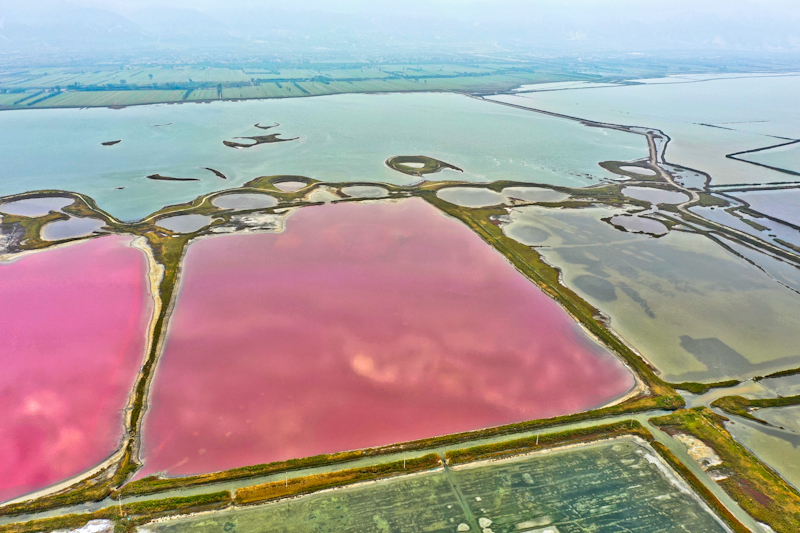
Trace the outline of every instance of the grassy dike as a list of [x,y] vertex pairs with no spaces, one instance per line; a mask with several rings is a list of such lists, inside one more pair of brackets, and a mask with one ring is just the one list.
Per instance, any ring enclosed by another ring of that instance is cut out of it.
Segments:
[[[106,519],[114,521],[118,531],[125,531],[159,518],[228,508],[232,505],[241,506],[252,505],[309,494],[323,490],[342,487],[362,482],[383,480],[394,477],[433,470],[442,466],[442,457],[434,452],[422,457],[294,478],[255,485],[238,489],[233,495],[227,490],[187,497],[149,500],[121,506],[113,504],[106,508],[87,514],[75,514],[23,523],[0,526],[0,533],[31,533],[36,531],[78,527],[91,520]],[[614,423],[541,435],[537,438],[525,438],[451,451],[445,455],[448,464],[465,464],[476,461],[498,459],[567,445],[584,444],[605,439],[627,436],[636,436],[645,440],[664,457],[731,527],[737,533],[748,531],[735,518],[693,474],[673,456],[667,448],[655,441],[651,433],[636,420],[625,420]]]
[[18,523],[4,525],[0,525],[0,533],[30,533],[63,529],[71,529],[83,526],[89,521],[105,519],[115,523],[116,532],[133,531],[135,527],[155,519],[198,512],[216,510],[228,507],[233,501],[231,494],[227,491],[212,493],[194,496],[144,501],[130,504],[111,506],[91,513],[81,514],[73,514]]
[[687,410],[681,410],[669,415],[652,419],[650,421],[669,434],[687,433],[699,439],[712,448],[724,462],[718,469],[728,477],[716,481],[743,509],[755,519],[768,525],[778,533],[795,533],[800,530],[800,493],[756,458],[733,438],[723,425],[726,419],[707,408],[703,407]]
[[739,396],[727,396],[719,398],[711,403],[711,406],[718,408],[729,414],[738,416],[752,420],[764,424],[768,424],[749,412],[754,409],[800,405],[800,395],[763,399],[750,399]]
[[670,383],[670,385],[675,389],[684,390],[693,394],[698,395],[704,394],[713,388],[724,388],[733,387],[742,383],[738,380],[728,380],[726,381],[707,383],[692,382]]
[[371,466],[313,475],[261,484],[236,490],[234,501],[237,505],[247,505],[267,502],[288,497],[295,497],[326,489],[345,486],[366,481],[374,481],[438,468],[441,464],[441,457],[437,454],[429,454],[419,458],[380,464]]
[[611,424],[572,429],[565,431],[528,437],[456,450],[447,452],[445,458],[448,464],[462,464],[484,460],[492,460],[573,444],[586,443],[592,441],[629,435],[639,437],[649,442],[653,442],[654,436],[636,420],[631,419],[616,422]]

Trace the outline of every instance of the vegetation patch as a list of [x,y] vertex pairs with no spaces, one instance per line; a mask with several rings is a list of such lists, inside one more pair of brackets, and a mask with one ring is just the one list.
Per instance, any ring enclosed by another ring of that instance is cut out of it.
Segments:
[[685,432],[699,439],[716,452],[723,462],[718,468],[724,469],[726,477],[717,481],[730,496],[747,512],[755,519],[768,525],[778,533],[793,533],[800,530],[800,493],[756,458],[745,448],[733,439],[723,425],[725,418],[716,414],[708,408],[702,407],[688,410],[681,410],[669,415],[651,419],[651,422],[670,434]]
[[687,391],[693,394],[699,395],[704,394],[713,388],[726,388],[735,386],[741,383],[739,380],[728,380],[719,382],[707,383],[692,382],[672,383],[670,384],[673,388]]
[[[639,181],[661,181],[661,177],[658,173],[658,168],[646,162],[605,161],[598,163],[600,167],[612,173],[627,177]],[[654,174],[637,173],[633,171],[623,169],[622,167],[630,168],[635,166],[644,170],[654,172]]]
[[731,528],[736,533],[750,533],[750,529],[743,525],[724,504],[721,503],[711,490],[696,477],[693,472],[676,457],[668,447],[660,442],[655,441],[650,443],[651,445],[662,457],[712,508]]
[[203,167],[204,169],[209,171],[213,173],[218,177],[222,179],[227,179],[227,176],[221,172],[212,168],[207,167]]
[[267,483],[236,490],[234,501],[238,504],[251,504],[306,494],[329,488],[343,486],[365,481],[370,481],[437,468],[441,463],[441,457],[436,454],[429,454],[419,458],[387,463],[366,467],[314,475],[286,480]]
[[279,134],[269,134],[269,135],[245,137],[234,137],[234,139],[240,139],[254,141],[251,143],[242,143],[231,141],[223,141],[223,144],[228,147],[239,149],[251,148],[263,144],[292,141],[299,139],[299,137],[284,139],[279,138]]
[[463,172],[463,170],[451,164],[426,156],[418,155],[416,156],[394,156],[386,160],[385,164],[392,169],[405,174],[420,177],[426,174],[435,173],[445,169],[450,169]]
[[146,176],[146,178],[151,180],[170,181],[200,181],[200,178],[181,178],[166,176],[157,173],[150,175]]
[[483,445],[447,452],[445,457],[448,464],[460,464],[489,459],[496,459],[569,444],[573,444],[626,435],[636,435],[652,443],[653,435],[637,421],[630,419],[610,424],[583,428],[578,428],[560,432],[540,435],[502,442]]
[[739,396],[728,396],[720,398],[712,402],[711,406],[722,410],[729,414],[743,417],[764,424],[768,423],[752,415],[750,411],[754,409],[800,405],[800,395],[792,396],[763,399],[750,399]]

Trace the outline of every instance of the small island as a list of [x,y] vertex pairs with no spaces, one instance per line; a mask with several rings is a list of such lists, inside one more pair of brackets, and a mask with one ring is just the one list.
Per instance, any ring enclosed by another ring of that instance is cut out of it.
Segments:
[[418,155],[414,156],[395,156],[386,160],[385,164],[392,169],[405,174],[416,176],[438,172],[444,169],[450,169],[463,172],[463,170],[451,164],[427,156]]
[[168,181],[200,181],[199,178],[180,178],[160,175],[161,174],[156,174],[158,173],[146,176],[146,178],[151,180]]
[[251,144],[240,143],[232,141],[223,141],[223,145],[233,148],[239,149],[250,148],[258,145],[271,143],[291,141],[299,139],[299,137],[288,139],[283,139],[279,138],[279,134],[270,134],[270,135],[243,137],[235,137],[234,139],[250,140],[254,142]]

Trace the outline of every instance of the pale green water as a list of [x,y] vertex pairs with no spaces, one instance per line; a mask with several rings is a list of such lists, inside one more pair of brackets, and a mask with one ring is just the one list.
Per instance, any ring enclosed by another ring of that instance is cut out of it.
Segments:
[[757,410],[754,414],[759,418],[766,421],[775,426],[781,427],[794,433],[800,435],[800,405],[775,408],[761,409]]
[[711,242],[704,236],[673,231],[659,239],[619,231],[600,220],[624,212],[616,209],[598,208],[571,210],[531,206],[516,208],[511,212],[512,224],[504,227],[504,232],[513,238],[516,232],[523,232],[524,244],[535,244],[547,262],[561,268],[566,285],[611,317],[611,327],[617,331],[661,371],[664,378],[670,381],[701,380],[715,381],[727,378],[742,378],[800,365],[800,332],[796,319],[800,311],[800,295],[782,286],[762,271]]
[[[465,169],[463,173],[447,170],[427,177],[432,180],[461,179],[470,181],[515,180],[574,186],[589,185],[612,176],[596,164],[609,159],[633,159],[646,156],[646,145],[642,136],[599,129],[452,94],[418,94],[356,95],[204,104],[140,106],[118,110],[104,109],[27,110],[0,113],[0,149],[4,155],[0,176],[0,195],[50,188],[82,192],[96,199],[100,207],[125,220],[137,220],[168,204],[187,201],[205,193],[237,186],[261,175],[298,174],[326,181],[363,181],[408,184],[419,179],[386,168],[385,159],[395,155],[429,155]],[[280,133],[284,138],[301,137],[296,141],[270,144],[239,150],[223,146],[223,140],[264,134],[252,124],[281,123],[268,133]],[[201,181],[177,182],[146,180],[145,175],[156,174],[181,178],[197,178]],[[101,146],[101,141],[123,139],[115,146]],[[221,179],[203,167],[211,167],[228,177]]]
[[[734,421],[725,424],[726,428],[736,440],[750,451],[760,460],[773,469],[785,480],[790,483],[796,488],[800,489],[800,435],[791,432],[769,427],[737,417]],[[757,417],[769,411],[775,411],[779,409],[771,409],[756,412]]]
[[712,184],[755,183],[796,180],[796,177],[726,158],[725,154],[767,146],[781,141],[769,136],[800,138],[800,106],[796,105],[796,94],[800,93],[800,76],[784,76],[780,77],[751,77],[694,82],[670,78],[661,83],[649,83],[645,85],[529,93],[523,95],[491,97],[494,99],[598,121],[629,125],[655,127],[661,129],[672,138],[667,150],[667,161],[709,172],[712,177]]

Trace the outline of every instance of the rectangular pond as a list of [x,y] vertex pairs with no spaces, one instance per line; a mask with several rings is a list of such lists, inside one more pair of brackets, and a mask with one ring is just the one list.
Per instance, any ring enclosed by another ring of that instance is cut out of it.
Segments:
[[[636,159],[647,155],[646,143],[641,136],[586,127],[577,123],[486,103],[458,94],[353,95],[205,104],[139,106],[122,109],[51,109],[0,113],[0,148],[4,156],[0,179],[0,196],[39,189],[64,189],[88,194],[104,209],[124,220],[137,220],[167,205],[187,201],[203,193],[234,187],[260,176],[283,174],[303,175],[325,181],[361,181],[406,184],[419,179],[390,169],[384,163],[387,158],[399,155],[427,155],[459,167],[463,173],[450,170],[427,176],[431,179],[464,179],[468,181],[517,180],[583,187],[611,175],[597,165],[599,161]],[[252,148],[236,149],[223,145],[223,141],[275,133],[295,141],[264,144]],[[198,181],[164,181],[145,178],[155,174]],[[104,147],[101,142],[122,139],[119,144]],[[264,132],[258,125],[277,126]]]
[[506,460],[438,471],[331,491],[251,508],[242,508],[149,524],[139,528],[140,532],[181,533],[273,531],[298,533],[315,531],[478,532],[509,533],[523,531],[530,533],[564,533],[640,531],[650,533],[685,531],[709,533],[729,531],[649,447],[629,439],[618,439],[614,441],[547,452]]
[[748,203],[752,209],[800,227],[800,189],[786,189],[782,190],[772,190],[760,191],[740,192],[730,193],[735,197]]
[[5,334],[0,350],[0,406],[0,501],[16,497],[72,477],[99,464],[117,449],[123,428],[122,414],[145,351],[147,326],[151,317],[152,303],[147,282],[147,260],[142,252],[130,246],[131,238],[109,236],[23,256],[11,262],[0,262],[0,318]]
[[635,384],[632,375],[614,356],[590,338],[569,315],[467,227],[445,216],[419,198],[393,202],[344,203],[302,208],[289,217],[284,233],[218,236],[191,243],[185,258],[180,289],[161,362],[157,370],[143,432],[145,467],[140,476],[163,471],[176,476],[399,442],[591,409],[625,394]]
[[[507,235],[537,248],[547,262],[561,269],[564,283],[612,319],[610,325],[660,371],[663,378],[669,381],[716,381],[731,378],[746,378],[800,365],[800,332],[796,318],[800,312],[800,294],[768,274],[776,268],[763,269],[726,250],[703,235],[674,231],[658,238],[620,231],[602,220],[625,212],[610,208],[558,209],[531,206],[514,209],[510,214],[512,223],[502,228]],[[762,265],[772,260],[764,255]]]

